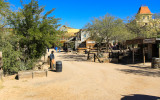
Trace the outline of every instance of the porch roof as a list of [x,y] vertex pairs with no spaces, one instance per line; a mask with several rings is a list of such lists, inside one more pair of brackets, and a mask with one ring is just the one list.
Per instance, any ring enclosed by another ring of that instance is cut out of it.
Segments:
[[155,41],[160,41],[160,38],[135,38],[137,39],[127,40],[126,41],[126,45],[139,44],[155,44],[157,42]]

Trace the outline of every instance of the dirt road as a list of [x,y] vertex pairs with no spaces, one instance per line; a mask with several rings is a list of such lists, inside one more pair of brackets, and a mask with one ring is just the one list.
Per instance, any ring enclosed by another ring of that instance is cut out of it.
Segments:
[[86,62],[86,57],[83,55],[70,54],[62,53],[55,53],[56,59],[63,61],[63,71],[59,73],[49,71],[48,77],[46,77],[31,79],[15,80],[13,76],[8,77],[3,79],[3,86],[0,87],[0,100],[155,100],[160,99],[160,70],[151,69],[147,67],[141,67],[138,65],[124,65],[108,63],[102,63]]

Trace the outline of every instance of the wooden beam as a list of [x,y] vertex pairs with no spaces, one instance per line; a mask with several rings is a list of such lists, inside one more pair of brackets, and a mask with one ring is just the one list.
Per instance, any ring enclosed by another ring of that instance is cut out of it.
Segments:
[[159,55],[159,59],[160,57],[160,43],[158,43]]
[[143,43],[143,65],[145,65],[145,45]]
[[96,54],[94,52],[94,63],[96,59]]
[[135,60],[134,62],[134,43],[132,46],[132,62],[134,65]]
[[88,51],[87,61],[88,59],[89,61],[90,55],[90,51]]

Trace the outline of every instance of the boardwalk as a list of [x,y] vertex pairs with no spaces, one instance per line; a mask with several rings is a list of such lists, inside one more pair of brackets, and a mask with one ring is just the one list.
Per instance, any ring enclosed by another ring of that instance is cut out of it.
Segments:
[[147,67],[141,67],[137,65],[120,65],[108,63],[101,63],[87,62],[85,55],[81,55],[61,53],[55,53],[56,59],[63,61],[63,72],[59,73],[49,71],[48,77],[38,78],[33,79],[15,80],[13,75],[4,79],[3,84],[0,88],[0,100],[153,100],[160,99],[160,70],[151,69]]

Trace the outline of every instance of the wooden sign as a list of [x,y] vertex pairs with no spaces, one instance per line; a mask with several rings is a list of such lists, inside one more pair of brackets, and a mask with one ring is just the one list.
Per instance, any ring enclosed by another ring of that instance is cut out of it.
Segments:
[[143,42],[144,44],[151,43],[155,43],[156,40],[153,38],[149,39],[144,39]]
[[87,41],[87,43],[93,43],[94,45],[95,41]]
[[156,38],[157,42],[158,40],[159,42],[160,38]]

